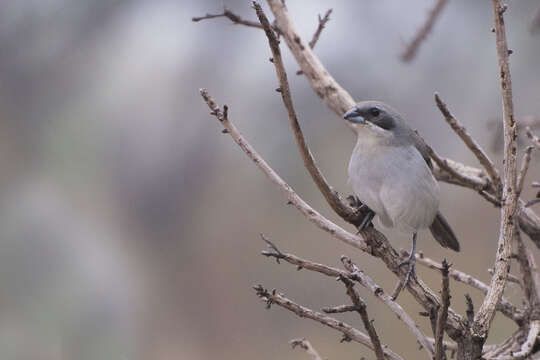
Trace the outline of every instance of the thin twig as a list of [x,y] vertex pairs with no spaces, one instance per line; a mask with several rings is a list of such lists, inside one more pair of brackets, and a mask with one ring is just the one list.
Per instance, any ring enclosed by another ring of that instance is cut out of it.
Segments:
[[[278,257],[282,260],[296,266],[299,269],[304,269],[317,272],[333,278],[348,278],[358,283],[371,291],[376,298],[384,303],[390,310],[396,314],[397,318],[404,322],[416,337],[418,341],[425,349],[429,358],[433,356],[433,348],[425,336],[419,329],[417,325],[404,309],[396,302],[392,300],[390,295],[388,294],[366,274],[357,268],[357,267],[347,256],[342,256],[341,260],[344,266],[347,271],[342,270],[322,264],[316,263],[299,257],[293,254],[285,253],[278,250],[276,246],[272,244],[273,251],[263,251],[262,254],[268,257]],[[331,308],[324,308],[323,312],[340,312],[350,310],[342,306]]]
[[320,35],[326,24],[330,19],[330,14],[331,14],[333,10],[332,9],[328,9],[323,18],[320,14],[318,16],[318,20],[319,24],[317,29],[313,36],[312,40],[309,43],[310,48],[313,49],[315,45],[319,39]]
[[445,258],[442,263],[442,267],[441,271],[442,275],[442,281],[441,298],[442,302],[441,306],[438,311],[435,335],[435,345],[434,360],[443,360],[444,356],[444,348],[443,344],[444,332],[444,327],[445,327],[448,314],[448,310],[450,303],[449,276],[448,278],[450,265],[447,262]]
[[247,20],[242,19],[240,16],[235,14],[226,8],[223,13],[217,14],[206,14],[205,16],[197,17],[193,17],[192,20],[194,22],[198,22],[202,20],[212,19],[221,17],[225,17],[229,19],[233,24],[245,25],[245,26],[257,28],[262,29],[262,26],[258,22]]
[[[267,308],[274,304],[286,309],[294,313],[302,318],[307,318],[315,321],[341,332],[348,339],[364,345],[373,350],[375,349],[369,338],[369,336],[360,331],[348,324],[344,322],[315,311],[300,305],[273,290],[274,291],[269,291],[260,285],[254,286],[254,287],[254,288],[258,297],[262,299],[267,304]],[[382,350],[387,358],[395,360],[400,360],[403,358],[389,349],[387,345],[384,345]]]
[[531,127],[526,127],[526,133],[528,137],[536,148],[539,149],[540,149],[540,140],[537,136],[533,134],[530,128]]
[[[330,14],[331,14],[333,10],[329,9],[325,14],[323,18],[319,13],[318,18],[318,26],[313,36],[311,41],[309,42],[309,46],[312,50],[314,48],[316,44],[319,39],[320,35],[326,24],[330,19]],[[302,70],[298,70],[295,75],[302,75],[303,71]]]
[[426,351],[429,358],[433,357],[433,348],[423,333],[418,328],[414,321],[403,309],[398,303],[392,300],[392,296],[385,293],[382,288],[378,285],[367,275],[362,271],[346,256],[342,256],[341,260],[344,266],[349,272],[353,279],[365,287],[372,291],[373,294],[390,308],[397,316],[400,319],[408,326],[412,333],[416,336],[418,341]]
[[540,321],[540,282],[538,268],[536,268],[536,263],[533,256],[526,246],[521,237],[520,231],[516,231],[514,239],[516,243],[517,253],[517,258],[519,265],[523,286],[524,293],[530,308],[535,312],[534,316]]
[[306,351],[306,353],[310,356],[312,360],[322,360],[321,356],[318,353],[308,340],[304,338],[300,339],[294,339],[290,341],[289,342],[293,349],[297,347],[297,346]]
[[530,164],[532,152],[534,148],[533,146],[528,146],[525,150],[521,163],[521,167],[517,178],[517,182],[516,197],[519,198],[521,194],[523,188],[525,177],[527,173]]
[[413,39],[402,54],[401,57],[402,61],[407,62],[413,59],[418,50],[419,46],[431,31],[435,22],[442,11],[448,0],[438,0],[434,7],[429,13],[425,23],[417,32]]
[[370,320],[367,311],[367,307],[364,301],[360,297],[354,288],[354,282],[350,280],[346,277],[341,277],[340,279],[345,285],[347,289],[347,294],[350,298],[355,307],[355,309],[359,314],[366,330],[374,347],[374,350],[377,360],[384,360],[384,353],[378,336],[373,324]]
[[[470,286],[479,290],[485,294],[487,294],[489,289],[488,285],[472,276],[461,271],[451,268],[449,271],[449,275],[455,280],[469,285]],[[497,306],[497,310],[507,317],[519,324],[523,321],[523,312],[505,298],[503,296]],[[417,263],[425,266],[431,269],[440,271],[443,265],[421,254],[416,254],[416,259]]]
[[473,153],[486,171],[493,185],[496,194],[499,194],[502,188],[500,175],[494,164],[480,146],[467,131],[465,127],[452,115],[447,106],[441,99],[438,93],[435,93],[434,96],[436,104],[447,122],[456,133]]
[[282,36],[295,58],[298,64],[315,92],[323,101],[328,106],[339,116],[341,116],[356,104],[352,97],[328,72],[310,47],[305,45],[305,43],[300,36],[284,2],[281,0],[266,0],[275,17],[277,25],[281,31]]
[[[497,55],[498,57],[503,105],[504,135],[504,162],[502,199],[504,199],[504,204],[501,211],[501,223],[494,269],[494,274],[491,279],[489,290],[480,308],[477,313],[471,330],[474,337],[485,340],[487,336],[495,313],[496,307],[502,297],[506,283],[507,276],[510,266],[511,243],[514,236],[516,222],[515,218],[518,208],[518,199],[516,195],[516,175],[517,171],[516,158],[517,149],[516,140],[516,125],[514,120],[512,96],[512,86],[508,60],[509,54],[506,37],[503,14],[507,6],[502,4],[502,0],[492,0],[494,16]],[[480,349],[484,342],[479,341]]]
[[200,90],[201,95],[211,110],[211,115],[215,116],[237,144],[244,152],[259,168],[285,195],[288,201],[293,205],[305,216],[318,227],[328,232],[337,238],[354,247],[367,252],[369,248],[363,237],[353,235],[324,217],[304,201],[266,162],[239,132],[232,122],[228,119],[220,109],[214,100],[204,88]]
[[294,108],[286,72],[283,63],[278,40],[266,16],[261,7],[258,3],[253,2],[253,6],[262,25],[268,39],[277,76],[279,81],[281,97],[288,114],[289,121],[295,137],[297,145],[305,166],[309,172],[312,178],[330,206],[333,208],[336,213],[344,219],[358,226],[362,220],[362,216],[342,200],[338,193],[329,185],[321,171],[317,166],[304,137]]

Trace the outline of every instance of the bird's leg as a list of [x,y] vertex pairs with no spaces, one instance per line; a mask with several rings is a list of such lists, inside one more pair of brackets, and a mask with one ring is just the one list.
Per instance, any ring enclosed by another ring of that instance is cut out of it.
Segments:
[[413,235],[412,244],[412,248],[409,257],[401,262],[399,265],[400,266],[407,264],[408,264],[408,270],[405,277],[403,286],[404,288],[407,284],[409,280],[411,275],[415,277],[416,277],[416,273],[415,268],[416,260],[415,256],[416,248],[416,243],[417,235],[416,231]]
[[417,234],[416,231],[413,235],[413,241],[412,248],[410,254],[407,259],[404,260],[399,263],[398,266],[402,266],[403,265],[408,264],[408,269],[403,282],[399,281],[399,282],[391,297],[393,301],[395,301],[403,288],[407,285],[409,281],[411,276],[416,277],[416,273],[415,268],[416,260],[415,256],[416,248],[416,242]]
[[357,234],[361,232],[363,230],[367,228],[371,225],[372,227],[372,221],[375,215],[375,213],[368,207],[364,204],[362,204],[362,206],[358,209],[361,211],[365,211],[365,213],[361,223],[357,228],[358,230]]
[[355,196],[352,195],[347,198],[349,201],[350,206],[356,208],[363,216],[361,223],[357,227],[358,233],[372,225],[372,221],[375,215],[375,214],[368,206],[364,204]]

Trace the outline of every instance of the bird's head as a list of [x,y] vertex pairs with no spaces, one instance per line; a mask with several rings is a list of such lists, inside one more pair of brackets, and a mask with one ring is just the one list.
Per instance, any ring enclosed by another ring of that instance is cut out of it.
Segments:
[[381,102],[375,101],[364,101],[358,103],[344,114],[343,118],[347,120],[351,128],[359,135],[361,134],[366,135],[371,134],[386,137],[391,137],[402,130],[404,124],[398,112],[389,106]]

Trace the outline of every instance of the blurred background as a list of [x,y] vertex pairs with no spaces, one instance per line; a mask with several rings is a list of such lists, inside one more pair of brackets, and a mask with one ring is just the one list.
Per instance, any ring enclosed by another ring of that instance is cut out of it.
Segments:
[[[256,19],[248,1],[83,0],[5,1],[0,2],[0,288],[0,358],[9,359],[304,359],[308,356],[286,344],[291,338],[306,337],[328,359],[373,359],[371,352],[356,343],[341,343],[338,333],[275,307],[266,311],[250,287],[255,284],[278,289],[294,300],[315,309],[349,302],[341,283],[264,258],[259,254],[265,247],[258,234],[262,232],[286,252],[338,267],[341,254],[347,254],[389,292],[397,281],[379,262],[342,244],[308,223],[232,142],[200,98],[199,88],[206,87],[219,103],[230,106],[230,118],[270,164],[308,203],[350,231],[355,230],[333,215],[302,166],[279,94],[266,39],[261,31],[232,24],[223,18],[194,23],[190,18],[223,11],[224,6],[248,19]],[[412,64],[401,63],[399,55],[421,25],[435,1],[287,1],[304,41],[309,41],[317,25],[317,15],[333,7],[332,17],[314,50],[331,74],[358,100],[377,99],[395,106],[440,154],[474,166],[479,165],[443,119],[433,102],[433,92],[438,91],[456,116],[501,166],[499,127],[501,104],[491,6],[488,1],[450,1]],[[445,257],[456,267],[488,283],[498,235],[499,211],[469,190],[442,184],[442,209],[463,244],[461,254],[443,250],[426,232],[420,235],[419,249],[439,262]],[[345,195],[352,192],[345,179],[348,160],[355,139],[342,120],[322,104],[304,77],[294,75],[298,68],[286,47],[282,45],[299,120],[318,163],[332,185]],[[529,30],[540,2],[532,0],[510,1],[506,17],[517,119],[540,117],[540,37]],[[424,357],[407,329],[365,290],[359,288],[383,342],[409,359]],[[483,299],[479,292],[452,281],[453,308],[464,314],[464,294],[469,291],[477,308]],[[488,343],[500,341],[514,330],[513,324],[497,314]],[[415,315],[422,309],[405,293],[400,302],[428,333],[428,320]],[[527,178],[524,198],[534,198],[531,181],[540,179],[538,153]],[[440,289],[440,275],[420,267],[419,274],[433,289]],[[395,247],[409,249],[410,237],[385,230]],[[522,290],[510,284],[505,295],[519,304]],[[350,314],[339,317],[362,329],[361,319]]]

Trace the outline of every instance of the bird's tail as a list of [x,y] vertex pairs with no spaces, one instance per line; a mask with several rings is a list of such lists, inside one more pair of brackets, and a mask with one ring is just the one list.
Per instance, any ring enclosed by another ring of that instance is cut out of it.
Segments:
[[460,251],[460,245],[457,239],[450,226],[440,212],[437,212],[436,216],[433,223],[430,227],[431,232],[437,242],[444,247],[446,247],[458,252]]

